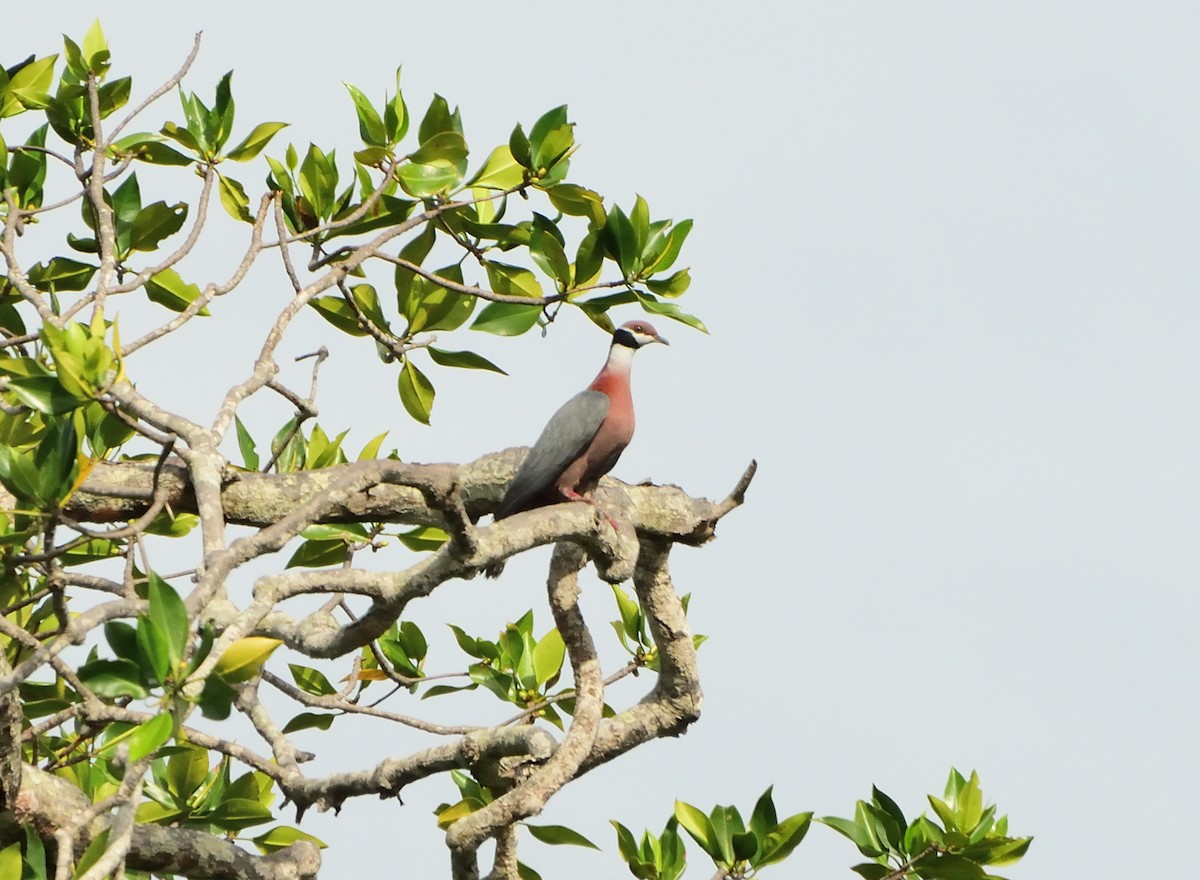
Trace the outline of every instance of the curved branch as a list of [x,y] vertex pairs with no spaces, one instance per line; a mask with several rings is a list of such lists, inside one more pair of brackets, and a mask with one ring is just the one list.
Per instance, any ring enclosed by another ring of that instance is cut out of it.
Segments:
[[592,750],[603,706],[602,672],[591,636],[578,605],[579,592],[578,573],[586,561],[583,551],[574,545],[560,543],[556,547],[550,565],[548,588],[551,609],[569,655],[576,684],[577,697],[570,727],[555,754],[517,786],[482,808],[460,819],[450,826],[446,839],[451,852],[452,873],[455,880],[478,880],[476,851],[487,838],[495,836],[518,821],[540,813],[548,799],[574,777]]

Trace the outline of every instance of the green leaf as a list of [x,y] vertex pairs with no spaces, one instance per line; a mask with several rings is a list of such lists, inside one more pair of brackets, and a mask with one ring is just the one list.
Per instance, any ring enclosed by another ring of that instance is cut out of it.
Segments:
[[[196,160],[179,152],[160,140],[152,139],[131,142],[128,146],[120,146],[130,140],[124,138],[112,147],[119,154],[127,154],[138,160],[149,164],[180,167],[190,165]],[[155,138],[151,135],[135,135],[130,137]]]
[[420,124],[418,132],[418,141],[423,144],[441,132],[453,132],[462,133],[462,124],[458,110],[450,111],[448,103],[445,98],[440,95],[435,94]]
[[131,661],[136,665],[143,663],[145,659],[139,651],[135,627],[123,621],[110,621],[104,624],[103,630],[106,641],[117,658]]
[[0,118],[15,115],[25,109],[41,109],[47,106],[50,99],[50,90],[53,80],[54,68],[58,55],[52,55],[29,62],[15,71],[10,72],[8,87],[4,94],[4,101],[0,108]]
[[710,814],[710,819],[714,832],[714,839],[720,850],[723,859],[726,864],[732,864],[735,860],[732,841],[734,835],[744,831],[744,826],[737,810],[733,807],[716,806]]
[[811,826],[812,812],[805,812],[788,817],[771,829],[763,840],[756,867],[780,862],[787,858],[803,839]]
[[274,135],[284,128],[288,126],[288,123],[278,122],[267,122],[256,125],[249,135],[231,150],[227,152],[225,158],[240,162],[246,162],[256,157],[267,145]]
[[249,470],[258,470],[260,461],[253,438],[242,422],[239,417],[235,416],[235,424],[239,449],[242,455],[245,468]]
[[188,216],[188,204],[181,202],[168,206],[163,200],[147,206],[139,211],[133,220],[129,248],[131,250],[150,252],[157,250],[162,240],[178,232]]
[[735,861],[747,861],[752,859],[758,851],[759,845],[758,839],[752,831],[743,831],[745,832],[734,833],[731,838],[733,857]]
[[337,716],[333,714],[304,712],[296,715],[282,728],[282,733],[286,734],[308,729],[328,730]]
[[30,283],[40,290],[48,292],[60,292],[79,291],[86,288],[98,267],[63,257],[54,257],[47,263],[37,263],[29,269],[27,277]]
[[510,296],[521,296],[533,298],[541,298],[543,294],[542,286],[531,271],[522,267],[514,266],[492,261],[486,263],[486,270],[491,287],[497,293]]
[[539,688],[558,677],[563,664],[565,653],[565,647],[560,631],[556,628],[546,633],[534,648],[532,657],[535,679]]
[[689,288],[691,280],[689,269],[682,269],[665,279],[650,279],[645,282],[646,286],[654,293],[661,296],[674,297],[680,296]]
[[[406,243],[399,253],[400,258],[415,265],[421,265],[427,257],[435,242],[436,228],[432,223],[426,223],[420,234]],[[410,295],[413,289],[416,273],[404,266],[397,266],[394,273],[398,309],[400,314],[406,318],[411,319],[420,300],[414,302]]]
[[470,351],[451,352],[429,346],[427,350],[432,360],[436,363],[443,366],[468,369],[485,370],[499,373],[503,375],[508,375],[504,370],[482,356]]
[[69,393],[54,376],[11,377],[8,388],[21,403],[31,408],[48,415],[60,415],[82,406],[88,400]]
[[174,723],[169,713],[161,713],[137,726],[128,740],[130,761],[136,761],[156,751],[170,739]]
[[772,795],[774,786],[770,786],[760,797],[756,803],[749,824],[750,829],[754,831],[758,838],[763,839],[778,821]]
[[530,245],[530,255],[534,261],[546,274],[560,282],[564,287],[570,283],[571,279],[570,265],[562,245],[556,236],[538,226],[532,233]]
[[408,156],[411,162],[418,165],[455,165],[465,159],[468,153],[466,142],[460,133],[452,131],[443,131],[422,142],[419,149]]
[[398,390],[402,404],[411,417],[428,426],[435,393],[434,387],[428,379],[410,360],[406,360],[398,379]]
[[532,169],[532,155],[530,142],[521,125],[517,124],[511,133],[508,145],[511,154],[519,165],[527,169]]
[[708,817],[697,808],[684,802],[676,800],[673,814],[679,823],[710,857],[717,861],[723,857],[716,839],[716,833]]
[[973,880],[987,876],[980,866],[964,858],[953,854],[945,853],[933,858],[922,860],[919,868],[920,876],[926,880]]
[[663,315],[707,334],[707,328],[700,319],[693,315],[683,312],[675,303],[663,303],[645,295],[638,295],[638,301],[644,311],[652,314]]
[[551,162],[561,152],[563,140],[562,130],[564,127],[570,132],[566,105],[561,105],[543,114],[533,125],[529,134],[529,143],[533,153],[533,167],[537,169],[547,167]]
[[892,874],[893,872],[889,866],[881,864],[877,862],[868,862],[852,866],[851,870],[857,874],[865,880],[879,880]]
[[320,696],[334,694],[336,690],[323,673],[315,669],[296,664],[289,664],[289,669],[298,688],[307,693]]
[[476,175],[469,180],[467,185],[473,188],[508,190],[522,184],[524,171],[520,163],[514,158],[511,148],[505,144],[494,149]]
[[364,446],[357,459],[358,461],[371,460],[377,458],[380,449],[384,440],[389,432],[386,431],[373,438]]
[[224,651],[214,668],[216,673],[227,683],[233,684],[247,681],[258,675],[266,661],[275,650],[282,644],[281,640],[258,636],[251,636],[236,640]]
[[368,335],[367,331],[361,326],[359,318],[352,307],[340,296],[330,296],[315,297],[307,303],[318,312],[326,320],[342,332],[355,337],[360,337]]
[[454,165],[446,165],[404,164],[395,171],[403,191],[416,198],[424,198],[446,192],[458,183],[461,176]]
[[581,834],[568,827],[559,825],[534,825],[527,823],[522,823],[535,839],[543,843],[553,845],[574,845],[599,850],[600,848]]
[[199,701],[200,708],[204,717],[214,720],[224,720],[229,717],[233,701],[237,695],[236,691],[218,675],[211,675],[205,682]]
[[581,216],[589,218],[589,226],[596,227],[605,225],[606,217],[602,197],[594,191],[577,185],[565,183],[550,187],[545,191],[552,204],[562,213],[573,216]]
[[73,877],[78,878],[84,875],[101,857],[107,849],[110,828],[106,828],[93,838],[76,862]]
[[185,800],[191,796],[205,780],[209,772],[209,762],[207,750],[200,748],[186,747],[168,757],[166,778],[168,790],[180,800]]
[[253,224],[254,219],[249,210],[249,199],[242,184],[236,180],[223,175],[218,175],[218,187],[221,204],[228,214],[234,219]]
[[26,876],[26,880],[47,880],[47,862],[44,844],[31,822],[25,826],[26,845],[24,862],[29,872]]
[[126,659],[99,659],[84,664],[76,670],[80,680],[99,696],[110,699],[115,699],[120,697],[145,698],[149,693],[141,682],[141,670],[134,661]]
[[81,58],[86,66],[87,71],[99,77],[107,71],[110,65],[110,52],[98,19],[97,18],[90,27],[83,40],[81,48]]
[[384,125],[386,130],[388,142],[394,144],[403,139],[407,131],[409,123],[408,111],[401,92],[401,68],[397,68],[396,75],[396,93],[393,98],[385,103],[384,114]]
[[419,526],[407,532],[398,534],[398,538],[408,549],[419,552],[431,551],[439,548],[449,539],[449,535],[444,530],[431,526]]
[[353,101],[358,119],[360,136],[364,143],[373,146],[383,147],[387,146],[389,139],[385,130],[383,121],[364,93],[356,87],[347,82],[343,82]]
[[838,817],[828,816],[820,817],[819,821],[851,840],[864,855],[873,858],[884,854],[875,844],[874,840],[864,827],[851,820]]
[[327,844],[318,838],[296,828],[288,826],[278,826],[252,839],[260,852],[266,855],[286,848],[296,841],[305,840],[313,843],[321,849],[327,848]]
[[523,334],[536,325],[542,310],[541,306],[504,303],[490,303],[478,314],[470,329],[502,336],[515,336]]
[[[182,312],[196,299],[202,294],[198,285],[186,283],[174,269],[168,268],[160,271],[147,280],[145,288],[148,297],[151,301],[177,312]],[[211,315],[206,306],[197,313],[202,316]]]
[[222,801],[206,818],[208,822],[226,831],[239,831],[245,828],[271,821],[274,818],[270,810],[257,801],[245,798],[232,798]]
[[152,571],[149,575],[148,592],[148,619],[165,643],[172,668],[182,661],[185,648],[190,636],[190,627],[186,607],[176,591],[165,581]]

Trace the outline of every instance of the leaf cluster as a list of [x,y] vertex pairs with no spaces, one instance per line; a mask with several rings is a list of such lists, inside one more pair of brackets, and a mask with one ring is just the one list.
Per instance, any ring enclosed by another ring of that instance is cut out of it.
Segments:
[[927,796],[937,819],[923,813],[909,823],[898,804],[877,788],[873,788],[871,801],[857,801],[853,818],[824,817],[818,820],[852,841],[863,855],[873,860],[856,865],[853,870],[866,880],[911,878],[925,880],[1004,880],[984,870],[988,866],[1010,864],[1020,859],[1028,850],[1032,837],[1016,838],[1007,835],[1007,817],[996,817],[996,805],[985,805],[977,773],[972,772],[968,779],[952,768],[942,798]]

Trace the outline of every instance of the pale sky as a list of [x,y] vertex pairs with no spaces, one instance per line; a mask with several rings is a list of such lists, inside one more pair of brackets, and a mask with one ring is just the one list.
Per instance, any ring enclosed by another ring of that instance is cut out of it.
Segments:
[[[685,738],[652,744],[564,789],[539,821],[568,824],[602,844],[605,854],[524,843],[521,856],[548,878],[625,876],[607,819],[660,831],[676,796],[703,807],[736,802],[745,812],[771,782],[780,811],[848,815],[874,782],[913,815],[954,767],[980,771],[985,794],[1011,816],[1010,831],[1038,838],[1011,878],[1171,876],[1194,829],[1198,577],[1197,332],[1200,327],[1200,10],[1193,3],[1021,2],[487,4],[254,4],[215,0],[202,4],[107,3],[102,18],[119,70],[134,73],[137,96],[171,74],[201,28],[205,43],[187,84],[205,96],[230,67],[241,121],[290,120],[283,138],[355,149],[356,127],[343,79],[378,99],[401,63],[409,107],[419,115],[435,89],[460,106],[477,162],[520,121],[567,102],[580,144],[571,177],[627,205],[640,192],[656,215],[696,220],[683,260],[695,279],[681,305],[707,322],[711,337],[658,319],[672,346],[642,352],[634,369],[639,431],[614,475],[677,483],[693,494],[722,498],[752,456],[761,466],[745,506],[723,522],[713,545],[675,553],[676,586],[693,594],[691,622],[710,637],[700,653],[706,712]],[[533,439],[552,410],[594,376],[608,343],[583,317],[566,315],[545,339],[500,340],[465,331],[450,338],[500,361],[512,377],[440,374],[432,428],[415,425],[400,408],[392,375],[365,345],[344,344],[313,314],[280,358],[336,342],[322,378],[321,424],[332,432],[353,426],[355,450],[382,429],[407,460],[460,460]],[[429,812],[454,789],[442,779],[412,786],[405,804],[353,801],[338,820],[313,814],[301,826],[327,840],[325,876],[447,875],[449,859]],[[431,670],[461,663],[441,623],[451,619],[485,635],[534,606],[540,631],[549,625],[539,560],[512,564],[501,582],[460,584],[414,609],[414,618],[435,640]],[[227,310],[220,345],[200,330],[177,339],[190,415],[207,415],[222,390],[202,382],[246,372],[265,325],[237,328],[276,311],[287,292],[271,267],[242,311]],[[64,1],[5,20],[3,62],[60,51],[59,33],[82,36],[98,7]],[[357,727],[343,718],[329,735],[300,738],[326,772],[420,745],[395,729]],[[773,876],[847,877],[858,852],[820,826]],[[584,611],[601,641],[616,610],[607,586],[589,585]],[[141,388],[162,395],[178,374],[140,367]],[[221,266],[233,259],[233,238],[203,251]],[[262,415],[261,435],[288,417],[282,410]],[[712,874],[693,845],[691,878]],[[638,682],[616,689],[612,702],[636,699]]]

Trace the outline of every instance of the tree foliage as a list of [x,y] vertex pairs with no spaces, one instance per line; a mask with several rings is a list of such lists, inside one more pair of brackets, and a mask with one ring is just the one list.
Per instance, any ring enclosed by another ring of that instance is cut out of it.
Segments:
[[[537,876],[517,855],[519,828],[542,844],[596,845],[567,826],[527,823],[564,784],[657,737],[680,734],[699,714],[698,644],[668,570],[672,545],[708,542],[719,520],[742,503],[753,464],[721,502],[691,497],[678,488],[604,482],[599,498],[617,527],[585,505],[559,505],[482,527],[524,452],[512,449],[460,465],[406,464],[380,433],[352,453],[347,431],[328,432],[317,423],[320,348],[307,391],[284,385],[277,359],[297,315],[312,308],[334,333],[362,339],[394,375],[400,404],[416,422],[431,423],[440,369],[504,370],[469,347],[467,330],[511,338],[552,324],[565,307],[611,332],[610,309],[628,305],[704,330],[677,302],[691,280],[679,261],[692,222],[654,218],[644,197],[623,208],[568,178],[577,144],[566,106],[551,109],[484,154],[470,150],[460,112],[440,95],[413,116],[397,81],[380,101],[347,84],[362,147],[346,158],[331,148],[279,144],[285,122],[247,122],[237,113],[231,73],[208,95],[182,87],[198,45],[177,73],[131,108],[132,78],[118,75],[99,23],[57,55],[32,56],[0,72],[0,256],[0,640],[0,878],[131,876],[313,877],[325,844],[295,825],[309,808],[336,809],[355,796],[397,797],[409,782],[445,774],[447,797],[429,827],[444,829],[455,878],[478,877],[480,844],[495,840],[492,877]],[[952,774],[946,797],[910,825],[881,791],[849,820],[823,818],[872,861],[854,868],[862,877],[986,877],[981,866],[1018,858],[1028,846],[982,805],[977,778]],[[247,275],[264,260],[277,260],[274,319],[256,328],[262,343],[206,420],[183,416],[182,399],[151,399],[136,386],[177,331],[244,308]],[[683,829],[726,877],[745,877],[788,857],[810,828],[811,812],[778,819],[769,789],[745,822],[733,806],[705,812],[681,802],[661,834],[636,837],[616,821],[617,850],[635,877],[676,878],[685,870]],[[449,623],[460,654],[435,656],[408,603],[526,550],[553,543],[546,607],[520,612],[493,637]],[[342,774],[310,775],[295,734],[370,723],[404,726],[426,738],[423,747]],[[578,573],[588,560],[614,588],[616,633],[629,661],[605,675],[578,601]],[[218,227],[242,248],[224,276],[191,258],[202,235]],[[272,394],[289,412],[270,440],[255,439],[241,416]],[[438,706],[471,699],[480,724],[445,723]],[[252,562],[286,551],[247,591],[229,589]],[[643,671],[654,682],[638,699],[617,700],[614,685]],[[231,737],[226,721],[236,713],[257,733],[253,743]],[[142,132],[141,127],[175,91],[180,108]],[[302,612],[289,600],[313,594],[325,603]],[[51,226],[63,235],[48,246],[33,233]],[[364,563],[383,550],[383,571]]]

